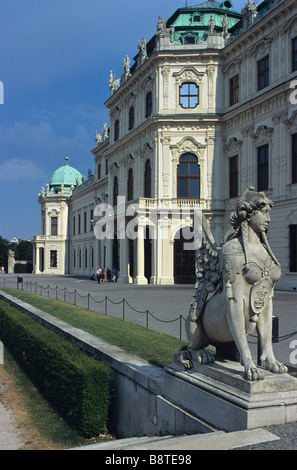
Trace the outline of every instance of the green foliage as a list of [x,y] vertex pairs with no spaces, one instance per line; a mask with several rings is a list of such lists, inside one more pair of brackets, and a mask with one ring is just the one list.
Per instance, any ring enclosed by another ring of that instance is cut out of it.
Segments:
[[24,260],[29,262],[27,266],[19,265],[15,265],[15,273],[32,272],[33,266],[33,245],[31,241],[25,240],[21,240],[17,243],[11,243],[6,239],[0,236],[0,267],[4,267],[7,272],[8,260],[8,252],[10,248],[15,254],[15,260]]
[[0,236],[0,267],[4,266],[5,270],[7,270],[7,266],[8,262],[7,259],[9,247],[9,241],[5,239]]
[[18,260],[24,260],[28,261],[33,260],[33,246],[31,241],[25,240],[20,240],[19,243],[14,245],[15,259]]
[[28,375],[37,388],[66,421],[83,436],[90,437],[106,431],[109,405],[110,401],[110,369],[108,365],[89,357],[75,345],[61,337],[53,331],[48,329],[32,318],[3,301],[0,301],[0,323],[1,339],[16,360]]
[[14,268],[14,273],[17,274],[28,273],[32,273],[33,269],[33,263],[29,261],[25,264],[19,263],[15,263]]

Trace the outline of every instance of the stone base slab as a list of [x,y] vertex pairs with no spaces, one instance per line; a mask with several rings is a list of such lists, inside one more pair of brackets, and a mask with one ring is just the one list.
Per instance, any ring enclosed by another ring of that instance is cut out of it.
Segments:
[[263,381],[249,381],[244,378],[244,369],[239,363],[227,360],[221,361],[206,365],[195,365],[193,369],[186,371],[179,361],[177,354],[174,363],[165,368],[166,374],[163,388],[166,398],[192,415],[219,429],[230,431],[244,430],[297,421],[297,379],[287,374],[279,375],[264,371],[265,377]]

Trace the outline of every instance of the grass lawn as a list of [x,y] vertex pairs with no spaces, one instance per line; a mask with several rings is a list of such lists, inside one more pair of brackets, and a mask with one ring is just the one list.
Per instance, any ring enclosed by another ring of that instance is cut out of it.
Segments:
[[3,291],[60,319],[97,337],[140,357],[159,367],[163,367],[172,363],[174,355],[180,347],[184,343],[176,338],[165,334],[154,331],[133,323],[98,313],[67,303],[58,300],[47,298],[21,290],[4,288]]

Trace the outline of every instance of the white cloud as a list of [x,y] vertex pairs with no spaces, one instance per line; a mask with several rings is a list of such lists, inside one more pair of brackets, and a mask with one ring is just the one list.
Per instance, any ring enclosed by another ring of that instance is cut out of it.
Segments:
[[44,174],[41,168],[37,166],[34,162],[28,160],[24,160],[17,158],[13,158],[13,159],[5,161],[2,163],[0,163],[0,182],[7,182],[11,180],[15,181],[20,179],[25,180],[39,179],[44,177]]

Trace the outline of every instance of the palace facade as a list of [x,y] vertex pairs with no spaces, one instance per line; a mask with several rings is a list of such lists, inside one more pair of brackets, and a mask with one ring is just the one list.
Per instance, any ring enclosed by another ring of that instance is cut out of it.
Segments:
[[297,5],[295,0],[266,0],[259,5],[249,1],[240,13],[235,11],[231,0],[221,2],[211,1],[178,9],[167,21],[159,17],[155,34],[148,42],[144,37],[138,43],[137,52],[132,65],[128,56],[124,59],[122,76],[118,79],[111,70],[109,79],[110,95],[105,104],[109,111],[109,127],[105,122],[100,135],[96,130],[93,168],[86,179],[67,162],[53,174],[46,189],[39,195],[42,217],[42,234],[35,237],[35,272],[89,276],[95,272],[98,265],[121,270],[119,281],[147,284],[195,283],[194,249],[185,249],[185,244],[195,232],[195,217],[201,211],[205,214],[217,243],[221,243],[224,234],[229,227],[229,217],[240,195],[251,185],[267,194],[275,202],[269,232],[271,246],[282,266],[282,276],[277,288],[297,290],[297,90]]

